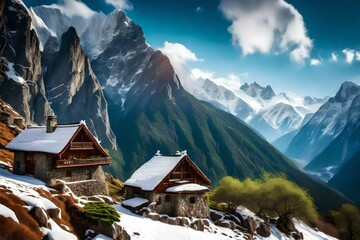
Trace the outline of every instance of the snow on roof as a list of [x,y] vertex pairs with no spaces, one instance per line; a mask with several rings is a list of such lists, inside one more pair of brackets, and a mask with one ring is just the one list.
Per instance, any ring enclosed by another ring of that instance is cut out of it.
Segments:
[[166,189],[166,192],[174,193],[179,192],[186,192],[203,191],[208,190],[208,188],[204,186],[202,186],[198,184],[191,183],[189,184],[184,184],[172,187]]
[[55,131],[51,133],[46,133],[46,126],[33,126],[29,127],[22,132],[12,141],[5,147],[8,149],[18,151],[46,152],[47,153],[57,154],[61,152],[65,147],[74,135],[81,125],[82,124],[75,124],[71,125],[57,125]]
[[146,199],[138,197],[135,197],[133,198],[122,201],[122,205],[127,206],[134,208],[135,208],[144,204],[148,202],[150,202]]
[[147,162],[144,164],[132,174],[131,178],[127,180],[124,184],[129,186],[138,187],[146,191],[152,191],[175,167],[187,154],[185,151],[180,153],[180,152],[175,155],[168,156],[162,155],[158,153]]

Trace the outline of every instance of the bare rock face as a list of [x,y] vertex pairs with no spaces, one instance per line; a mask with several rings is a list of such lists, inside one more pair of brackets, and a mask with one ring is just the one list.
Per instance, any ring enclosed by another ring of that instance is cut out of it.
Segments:
[[34,122],[41,124],[45,122],[45,116],[50,114],[50,106],[46,98],[41,66],[41,58],[39,45],[39,41],[34,30],[31,27],[31,19],[25,6],[18,2],[11,0],[7,0],[0,3],[0,97],[8,103],[25,118],[26,123]]
[[59,51],[54,51],[54,39],[50,39],[44,48],[43,58],[44,76],[47,96],[55,113],[57,114],[59,122],[72,122],[78,120],[86,120],[87,126],[90,130],[101,142],[104,147],[114,150],[117,149],[116,139],[110,127],[106,101],[100,85],[91,67],[89,60],[80,46],[80,40],[76,32],[75,28],[71,27],[62,35]]

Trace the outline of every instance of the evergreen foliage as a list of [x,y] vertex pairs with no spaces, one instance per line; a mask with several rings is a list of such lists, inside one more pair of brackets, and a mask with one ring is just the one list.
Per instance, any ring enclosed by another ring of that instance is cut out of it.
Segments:
[[90,202],[85,204],[84,209],[84,215],[98,222],[104,222],[110,224],[121,221],[120,220],[120,216],[118,212],[110,205],[106,203],[102,202]]

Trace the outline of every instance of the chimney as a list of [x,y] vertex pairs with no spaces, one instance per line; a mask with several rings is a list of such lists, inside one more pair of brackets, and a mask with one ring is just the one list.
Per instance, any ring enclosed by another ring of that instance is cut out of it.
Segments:
[[57,119],[56,115],[50,115],[47,117],[46,126],[46,131],[47,133],[51,133],[55,131],[57,124]]

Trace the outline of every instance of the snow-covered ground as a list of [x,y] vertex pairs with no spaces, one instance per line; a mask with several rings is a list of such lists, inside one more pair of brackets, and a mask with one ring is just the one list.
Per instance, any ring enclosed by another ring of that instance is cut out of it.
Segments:
[[[188,227],[179,226],[166,224],[159,221],[154,221],[150,219],[133,213],[118,204],[113,207],[120,213],[121,219],[119,223],[128,233],[132,239],[155,240],[197,240],[201,239],[208,240],[215,240],[236,239],[241,240],[245,239],[245,235],[236,233],[230,229],[217,226],[210,222],[210,226],[203,231],[198,231]],[[42,181],[36,179],[28,176],[23,176],[15,175],[3,169],[0,169],[0,188],[6,188],[19,197],[28,205],[27,208],[30,209],[34,206],[38,206],[47,209],[57,207],[47,199],[40,196],[36,189],[41,188],[47,191],[49,190]],[[331,237],[319,231],[313,229],[295,218],[294,222],[297,229],[304,234],[304,239],[317,240],[335,240],[336,238]],[[42,227],[41,231],[53,239],[77,239],[74,235],[66,231],[60,227],[51,219],[49,220],[52,230]],[[257,235],[255,239],[262,240],[289,240],[294,239],[283,235],[274,225],[270,225],[270,229],[272,233],[270,237],[266,238]],[[0,215],[13,218],[16,222],[17,217],[13,211],[3,205],[0,205]],[[245,218],[249,216],[253,217],[257,222],[262,221],[260,218],[256,217],[254,213],[245,208],[239,208],[238,210]],[[109,238],[100,234],[93,239],[104,240],[109,240]]]
[[[44,182],[29,176],[17,175],[11,173],[4,169],[0,169],[0,189],[5,188],[9,190],[27,204],[25,207],[30,211],[34,206],[39,207],[45,210],[58,208],[55,204],[48,199],[41,196],[36,190],[40,188],[48,192],[50,189],[46,187]],[[63,239],[75,240],[78,238],[71,233],[64,230],[54,221],[52,219],[48,219],[51,226],[51,229],[43,227],[39,229],[44,233],[48,235],[49,239],[56,240],[65,240]],[[14,212],[8,208],[0,204],[0,215],[1,215],[13,218],[18,223],[17,218]],[[61,212],[59,211],[59,217],[61,217]]]
[[121,219],[119,224],[126,230],[131,237],[131,239],[154,240],[198,240],[202,239],[207,240],[228,240],[231,235],[231,239],[245,239],[244,237],[237,234],[229,229],[216,226],[210,222],[210,226],[209,230],[197,231],[191,228],[166,224],[158,221],[154,221],[148,218],[137,215],[124,208],[120,205],[114,205],[114,208],[120,213]]

